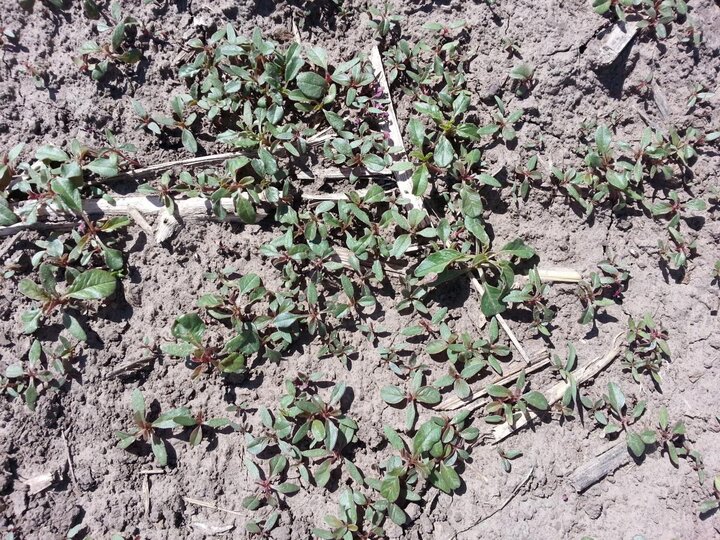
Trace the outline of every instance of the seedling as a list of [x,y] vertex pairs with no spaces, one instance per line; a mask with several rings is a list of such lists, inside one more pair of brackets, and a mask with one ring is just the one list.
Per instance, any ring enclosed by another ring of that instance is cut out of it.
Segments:
[[131,46],[130,30],[139,23],[132,16],[123,16],[119,3],[113,2],[110,6],[109,24],[103,21],[97,22],[97,30],[101,33],[110,33],[109,41],[99,44],[94,41],[86,42],[80,49],[80,56],[74,59],[75,63],[84,72],[90,71],[93,79],[98,81],[104,78],[108,71],[110,64],[118,62],[130,65],[139,62],[142,57],[141,51]]
[[512,68],[509,74],[510,79],[513,81],[513,88],[518,96],[526,96],[534,84],[534,76],[535,68],[526,62],[522,62]]
[[621,302],[630,278],[629,272],[621,265],[609,260],[604,260],[597,265],[601,272],[592,272],[588,281],[581,281],[578,285],[577,294],[585,308],[579,320],[581,324],[594,323],[598,309]]
[[342,540],[350,538],[381,538],[386,535],[382,526],[387,508],[383,501],[377,501],[357,490],[347,487],[342,492],[339,499],[339,516],[327,515],[323,518],[329,529],[314,528],[312,532],[315,537],[328,540]]
[[720,474],[714,478],[712,489],[713,489],[712,498],[706,500],[701,503],[699,510],[701,514],[713,512],[720,508]]
[[649,373],[655,383],[659,387],[662,381],[659,370],[670,360],[670,351],[667,343],[668,335],[661,327],[657,326],[651,315],[647,314],[641,320],[636,321],[631,317],[628,323],[629,328],[626,336],[627,348],[623,362],[624,369],[630,369],[634,380],[639,383],[641,373]]
[[690,96],[688,99],[686,104],[688,112],[692,111],[693,108],[698,104],[711,99],[716,93],[707,90],[705,86],[701,83],[694,83],[690,88]]
[[286,475],[288,464],[287,458],[281,455],[276,455],[270,460],[269,467],[269,472],[266,472],[248,458],[245,458],[244,462],[251,478],[254,482],[256,487],[256,493],[244,498],[242,503],[243,507],[249,510],[256,510],[261,507],[266,505],[275,508],[281,505],[281,495],[291,495],[299,491],[300,487],[293,483],[281,481]]
[[246,532],[249,533],[252,538],[256,538],[271,539],[271,531],[275,528],[279,521],[280,513],[276,511],[272,511],[267,517],[262,520],[250,520],[245,525]]
[[580,412],[582,408],[592,409],[594,405],[592,401],[587,397],[581,394],[579,386],[573,372],[577,366],[577,356],[575,348],[572,343],[567,343],[567,356],[563,359],[556,355],[553,355],[553,364],[558,371],[561,377],[568,385],[564,392],[561,401],[555,406],[562,418],[571,418],[575,416],[575,411]]
[[27,278],[20,281],[19,290],[22,294],[41,303],[40,307],[33,307],[22,314],[23,331],[28,334],[34,333],[45,318],[58,311],[61,313],[63,325],[73,336],[82,341],[87,339],[86,334],[79,322],[72,314],[71,309],[81,307],[87,302],[102,300],[111,296],[116,291],[117,279],[112,273],[98,269],[93,269],[74,275],[65,273],[68,284],[64,290],[58,288],[57,275],[57,268],[48,264],[42,264],[39,271],[40,283]]
[[442,400],[439,392],[435,387],[423,385],[424,377],[424,373],[419,369],[412,377],[410,382],[409,389],[405,391],[398,387],[390,385],[384,386],[381,390],[381,396],[384,401],[390,405],[397,405],[405,408],[405,421],[406,429],[411,430],[415,424],[418,415],[417,404],[421,404],[425,406],[432,406],[437,404]]
[[118,448],[126,449],[137,441],[143,441],[150,444],[153,453],[157,462],[161,466],[167,466],[167,442],[160,435],[160,430],[175,428],[179,425],[175,418],[189,415],[189,410],[184,408],[168,410],[153,420],[149,420],[145,399],[139,389],[135,389],[131,396],[131,406],[133,413],[133,420],[136,427],[135,431],[129,432],[118,431],[115,435],[119,438]]
[[515,126],[521,119],[524,113],[524,109],[518,109],[511,112],[507,111],[505,104],[498,96],[494,97],[498,111],[493,112],[493,119],[502,138],[505,143],[511,142],[516,139],[516,131]]
[[646,430],[639,432],[628,429],[638,421],[645,411],[646,405],[644,401],[638,401],[631,410],[619,386],[612,381],[608,385],[608,393],[602,397],[607,413],[602,410],[597,410],[594,416],[597,423],[603,427],[603,434],[607,437],[611,437],[621,432],[625,432],[628,451],[637,458],[642,457],[646,450],[646,445],[653,445],[656,441],[656,433],[652,430]]
[[[12,399],[21,398],[31,411],[35,410],[37,400],[41,392],[48,388],[54,388],[59,389],[65,382],[66,368],[60,358],[50,364],[48,357],[38,340],[33,340],[26,362],[20,362],[9,365],[6,369],[2,383],[5,393]],[[62,343],[68,343],[66,339],[61,336]]]
[[687,450],[684,448],[683,441],[685,433],[685,427],[683,422],[679,421],[671,425],[669,419],[667,408],[663,407],[659,410],[658,421],[658,431],[657,442],[667,454],[671,462],[675,467],[679,467],[679,456],[687,456]]
[[515,384],[510,388],[500,385],[494,384],[487,387],[487,393],[493,400],[485,407],[485,421],[492,424],[507,423],[513,427],[520,415],[528,416],[528,407],[540,411],[546,411],[550,408],[546,398],[540,391],[525,391],[526,383],[526,376],[524,371],[519,375]]
[[180,426],[193,428],[188,439],[190,446],[195,446],[199,445],[203,438],[203,431],[210,432],[228,427],[236,430],[240,428],[227,418],[218,417],[214,418],[207,418],[203,412],[199,412],[195,414],[180,414],[174,418],[175,422]]
[[547,298],[550,288],[548,284],[544,284],[541,280],[536,269],[531,269],[528,275],[528,281],[524,287],[519,290],[512,290],[508,295],[503,298],[503,302],[508,303],[521,303],[532,310],[533,322],[533,326],[542,336],[550,337],[550,324],[555,316],[555,311],[549,307]]
[[186,359],[188,366],[193,369],[191,378],[196,378],[204,371],[208,372],[216,371],[222,374],[235,374],[244,372],[246,368],[246,361],[245,354],[258,351],[259,345],[257,338],[252,332],[244,332],[239,334],[222,347],[218,347],[206,344],[206,325],[196,313],[191,313],[177,318],[171,329],[172,335],[179,341],[175,343],[169,343],[161,345],[161,350],[171,356]]
[[523,455],[522,451],[516,450],[506,450],[500,447],[496,448],[501,461],[502,468],[506,473],[510,473],[512,470],[512,465],[511,460],[514,460]]
[[397,27],[402,18],[401,16],[392,14],[393,5],[386,1],[381,9],[371,6],[368,9],[370,16],[370,20],[368,24],[376,36],[384,40],[393,29]]
[[669,201],[663,201],[652,204],[645,202],[643,203],[653,216],[657,217],[660,216],[670,217],[668,224],[669,228],[679,229],[681,219],[687,219],[687,216],[683,214],[687,211],[703,211],[707,209],[707,203],[702,199],[691,199],[684,203],[680,201],[680,196],[677,191],[673,190],[669,194]]
[[687,265],[688,260],[694,257],[696,253],[697,244],[696,240],[689,241],[681,234],[677,228],[668,228],[669,237],[668,241],[658,240],[658,251],[663,261],[670,266],[671,269],[676,270],[684,269]]

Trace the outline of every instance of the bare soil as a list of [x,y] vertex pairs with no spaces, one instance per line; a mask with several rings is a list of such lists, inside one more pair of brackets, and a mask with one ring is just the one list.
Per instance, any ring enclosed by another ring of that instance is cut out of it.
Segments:
[[[284,380],[300,372],[322,371],[328,380],[345,382],[353,392],[349,412],[360,424],[356,463],[370,471],[377,466],[384,424],[402,425],[402,413],[383,404],[378,389],[397,380],[359,334],[353,341],[359,352],[348,371],[335,360],[318,359],[319,344],[309,342],[279,364],[255,365],[251,379],[231,387],[215,377],[190,381],[188,368],[167,358],[131,378],[107,378],[107,373],[119,364],[139,357],[143,338],[166,339],[174,317],[189,311],[209,285],[203,275],[228,266],[260,274],[271,288],[278,272],[258,254],[259,246],[275,237],[271,222],[246,227],[212,223],[192,223],[160,247],[133,226],[124,240],[129,274],[119,295],[96,315],[89,342],[82,352],[81,376],[59,392],[42,395],[34,414],[18,401],[3,401],[0,413],[0,530],[16,532],[16,538],[64,538],[70,528],[82,522],[92,538],[109,538],[113,532],[140,538],[203,538],[211,526],[235,525],[231,537],[243,537],[243,524],[254,516],[240,507],[252,486],[243,465],[244,441],[242,433],[221,433],[196,448],[174,439],[174,466],[149,478],[139,472],[152,466],[153,456],[118,450],[113,432],[128,427],[131,390],[137,387],[163,408],[188,405],[222,416],[230,403],[275,406]],[[689,84],[699,82],[714,90],[720,68],[720,7],[710,0],[691,1],[691,13],[704,30],[705,42],[697,51],[689,51],[672,36],[661,43],[651,38],[637,38],[617,62],[602,70],[593,69],[599,31],[609,24],[584,1],[503,0],[495,5],[463,0],[427,1],[396,0],[405,38],[420,39],[425,21],[467,20],[476,56],[471,67],[471,87],[478,102],[503,89],[510,108],[521,106],[528,112],[514,152],[498,145],[487,158],[511,169],[527,159],[537,144],[543,169],[572,162],[584,119],[612,119],[626,140],[638,140],[645,125],[640,114],[661,128],[690,123],[709,130],[720,126],[717,96],[687,115]],[[605,354],[616,334],[625,330],[628,317],[650,312],[669,330],[672,361],[663,372],[662,393],[633,382],[616,361],[594,381],[593,390],[599,396],[610,380],[621,381],[628,394],[647,401],[652,414],[665,404],[675,419],[684,419],[692,446],[703,454],[710,478],[720,470],[718,324],[719,288],[712,284],[712,266],[720,257],[720,222],[712,209],[690,223],[698,238],[698,253],[682,276],[667,273],[658,263],[657,243],[665,225],[642,215],[613,216],[605,211],[589,223],[560,198],[535,190],[525,204],[499,203],[490,219],[496,239],[521,237],[538,252],[544,267],[565,266],[587,274],[602,259],[613,254],[628,265],[633,276],[622,304],[609,307],[594,332],[577,323],[581,310],[572,285],[553,285],[551,298],[558,311],[551,343],[536,339],[519,314],[507,314],[511,326],[530,352],[549,346],[562,354],[568,341],[576,344],[581,361]],[[598,430],[577,422],[540,424],[516,434],[501,446],[523,451],[510,473],[503,472],[493,444],[476,446],[460,493],[430,497],[428,504],[407,509],[413,521],[406,529],[388,526],[390,537],[447,539],[458,538],[684,538],[713,538],[720,534],[719,514],[699,517],[697,508],[709,492],[685,460],[677,470],[658,452],[626,466],[579,496],[567,481],[568,474],[607,445]],[[1,25],[16,31],[19,46],[4,45],[0,70],[0,149],[25,141],[28,155],[42,143],[66,144],[73,138],[100,144],[105,128],[138,147],[138,160],[150,164],[186,156],[185,151],[136,128],[130,100],[140,100],[148,110],[168,111],[167,99],[178,89],[176,57],[185,41],[229,20],[245,35],[257,27],[271,35],[283,35],[304,10],[290,2],[181,0],[159,7],[124,0],[123,8],[145,22],[152,36],[138,69],[99,85],[77,69],[70,58],[96,32],[78,5],[59,13],[38,4],[31,15],[4,0]],[[347,17],[337,17],[330,8],[307,18],[302,40],[326,47],[335,61],[371,46],[364,2],[349,0]],[[340,485],[327,490],[310,487],[289,500],[289,508],[271,538],[309,538],[325,514],[335,512]],[[0,282],[0,370],[21,357],[31,344],[18,318],[27,304],[13,278]],[[467,282],[439,291],[437,301],[449,306],[454,328],[474,332],[479,305]],[[520,42],[523,59],[536,66],[536,86],[524,101],[509,93],[505,75],[516,62],[501,47],[502,36]],[[692,195],[703,198],[716,183],[720,156],[705,152],[693,168]],[[395,289],[382,295],[378,322],[388,332],[380,341],[387,344],[410,321],[394,310]],[[65,470],[59,483],[33,496],[20,480],[58,467]],[[642,99],[628,90],[652,73],[656,85],[655,98],[667,101],[667,114],[661,114],[653,99]],[[30,233],[14,245],[7,261],[29,252],[40,233]],[[45,72],[48,87],[39,89],[20,68],[25,62]],[[500,506],[532,469],[530,478],[502,511],[473,527],[474,522]],[[186,504],[183,496],[210,501],[239,515]],[[401,126],[407,121],[409,104],[399,93],[395,97]],[[250,433],[259,426],[253,414],[238,420]],[[64,435],[77,482],[67,473]]]

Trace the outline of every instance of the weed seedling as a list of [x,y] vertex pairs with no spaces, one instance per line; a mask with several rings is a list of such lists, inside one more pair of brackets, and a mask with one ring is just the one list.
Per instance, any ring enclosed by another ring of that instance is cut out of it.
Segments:
[[25,296],[41,303],[40,307],[31,308],[22,314],[23,329],[26,334],[34,333],[45,318],[58,311],[62,314],[62,322],[66,329],[76,338],[83,341],[87,339],[86,333],[78,321],[69,310],[76,308],[82,308],[86,302],[102,300],[111,296],[116,291],[117,279],[114,274],[100,269],[87,270],[70,278],[71,274],[65,276],[71,280],[68,286],[63,290],[59,289],[57,279],[57,268],[48,264],[40,265],[39,275],[40,279],[39,284],[27,277],[19,282],[19,291]]
[[589,280],[578,283],[577,295],[585,308],[579,320],[581,324],[594,323],[598,309],[621,302],[630,277],[629,273],[623,266],[606,259],[598,264],[599,272],[591,272]]
[[524,370],[519,376],[515,384],[510,388],[500,385],[491,385],[487,387],[487,392],[492,400],[485,408],[485,421],[494,424],[506,422],[513,427],[520,415],[528,416],[528,407],[540,411],[546,411],[550,408],[546,398],[540,391],[525,391],[526,381]]
[[130,16],[122,16],[119,3],[113,2],[110,7],[109,25],[103,21],[97,22],[97,28],[100,33],[109,33],[109,40],[99,44],[95,41],[86,42],[80,49],[80,56],[74,59],[75,63],[84,72],[90,71],[93,79],[99,81],[106,76],[110,64],[118,62],[130,65],[139,62],[142,56],[141,51],[129,45],[131,29],[138,24],[137,20]]
[[655,384],[659,387],[661,383],[660,369],[670,360],[670,352],[667,342],[668,337],[667,332],[657,325],[651,315],[647,314],[640,320],[636,322],[633,318],[629,319],[626,338],[627,348],[623,362],[624,368],[630,370],[635,381],[639,383],[641,373],[650,374]]
[[512,470],[512,465],[511,460],[516,459],[524,454],[518,450],[506,450],[498,446],[497,450],[501,461],[502,468],[506,473],[510,473]]
[[620,387],[611,381],[608,385],[608,393],[602,397],[607,412],[597,409],[594,416],[597,423],[603,427],[603,432],[606,437],[611,437],[621,432],[625,432],[628,451],[637,458],[642,457],[646,450],[646,445],[653,445],[656,441],[656,433],[652,430],[645,430],[639,433],[629,428],[636,423],[645,412],[646,405],[644,401],[638,401],[631,410]]
[[396,405],[405,407],[406,430],[411,430],[415,424],[418,412],[417,407],[417,403],[427,406],[432,406],[437,404],[442,400],[439,392],[435,387],[423,385],[424,378],[424,374],[422,370],[418,370],[413,375],[410,382],[409,389],[405,391],[398,387],[390,385],[384,386],[381,390],[381,397],[388,405]]
[[280,495],[290,495],[298,492],[301,488],[297,485],[289,482],[283,482],[282,480],[286,475],[288,465],[288,461],[286,457],[282,455],[276,455],[270,460],[269,467],[269,472],[266,472],[248,458],[245,459],[245,464],[251,478],[254,482],[256,487],[256,493],[243,499],[242,506],[249,510],[256,510],[261,507],[267,505],[274,508],[280,507],[281,501]]
[[150,444],[153,453],[158,464],[162,466],[167,466],[167,452],[166,441],[160,437],[159,430],[175,428],[179,426],[175,419],[180,416],[185,416],[189,414],[189,410],[184,408],[168,410],[152,421],[148,419],[145,399],[139,389],[135,389],[131,396],[131,405],[135,427],[135,431],[129,432],[117,431],[116,435],[119,440],[117,447],[125,449],[137,441],[141,440]]
[[712,487],[713,491],[712,494],[712,498],[706,500],[701,503],[699,510],[701,514],[704,514],[716,511],[720,506],[720,474],[714,478]]

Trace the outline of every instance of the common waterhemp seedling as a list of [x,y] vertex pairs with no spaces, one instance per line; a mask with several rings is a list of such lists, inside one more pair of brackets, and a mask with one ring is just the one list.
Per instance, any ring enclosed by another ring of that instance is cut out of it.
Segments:
[[510,473],[512,470],[512,465],[511,460],[516,459],[524,454],[518,450],[506,450],[498,446],[497,451],[501,461],[502,468],[506,473]]
[[605,405],[605,410],[597,410],[594,415],[596,422],[603,427],[603,434],[607,437],[612,437],[621,432],[625,433],[628,451],[637,458],[642,457],[646,450],[646,445],[653,445],[656,441],[656,433],[652,430],[645,430],[637,432],[629,428],[636,423],[645,412],[646,406],[645,401],[638,401],[632,408],[627,404],[625,396],[619,386],[612,381],[608,385],[608,393],[601,398]]
[[79,322],[72,313],[73,309],[83,308],[86,302],[102,300],[111,296],[116,291],[117,279],[114,274],[100,269],[87,270],[74,276],[66,272],[66,278],[68,282],[64,288],[59,287],[57,279],[57,268],[48,264],[42,264],[39,270],[40,284],[28,278],[21,280],[19,284],[19,291],[27,297],[41,303],[40,307],[31,308],[22,314],[23,329],[26,334],[34,333],[45,318],[57,312],[61,314],[63,324],[73,336],[82,341],[87,339],[86,334]]
[[245,372],[246,362],[244,351],[258,352],[259,343],[253,336],[252,332],[241,333],[236,338],[229,341],[222,347],[218,347],[207,344],[206,331],[206,326],[197,313],[191,313],[177,318],[171,329],[172,335],[179,341],[161,345],[161,350],[168,355],[186,360],[189,367],[193,369],[191,377],[196,378],[204,371],[216,371],[222,374],[233,374]]
[[668,335],[666,331],[657,325],[650,314],[645,314],[642,319],[636,321],[631,317],[628,322],[628,331],[626,337],[627,348],[623,361],[624,368],[630,370],[635,381],[639,383],[641,373],[650,374],[654,382],[659,386],[662,381],[659,370],[670,360],[670,350],[667,343]]
[[117,447],[125,449],[137,441],[143,441],[150,444],[153,453],[158,464],[162,466],[167,466],[167,442],[160,435],[160,430],[171,429],[180,425],[175,421],[176,417],[189,415],[189,410],[185,408],[173,409],[162,413],[153,420],[149,420],[145,399],[139,389],[135,389],[131,396],[131,405],[135,430],[131,432],[117,431],[116,435],[119,440]]
[[399,387],[390,385],[384,386],[381,390],[381,396],[384,401],[390,405],[397,406],[403,406],[405,409],[406,429],[411,430],[415,424],[418,412],[417,407],[418,402],[424,406],[432,406],[437,404],[442,400],[439,392],[436,388],[429,386],[423,384],[424,378],[424,374],[422,370],[417,370],[410,380],[409,386],[408,390],[404,391]]
[[679,467],[679,457],[683,456],[687,456],[687,451],[684,446],[685,427],[683,421],[678,421],[671,425],[667,409],[663,405],[658,414],[658,422],[657,441],[669,458],[671,462],[675,467]]
[[203,431],[212,433],[217,430],[230,427],[236,430],[240,428],[230,420],[226,418],[219,417],[211,418],[207,418],[203,412],[198,412],[195,414],[179,414],[174,419],[179,426],[193,428],[188,439],[190,446],[197,446],[203,440]]
[[524,370],[519,376],[515,384],[510,388],[500,385],[494,384],[487,387],[487,392],[492,400],[485,408],[485,422],[496,424],[506,422],[513,426],[521,414],[527,416],[529,407],[538,411],[547,411],[549,407],[546,397],[540,391],[525,391],[526,383],[526,376]]
[[370,16],[370,20],[368,24],[376,36],[384,40],[393,29],[397,27],[402,18],[401,16],[392,14],[392,10],[394,7],[391,3],[385,2],[381,8],[377,8],[371,5],[368,9]]
[[712,498],[706,500],[701,503],[699,510],[700,514],[706,514],[711,512],[715,512],[720,506],[720,474],[714,478],[712,488]]
[[542,282],[536,269],[531,269],[528,274],[528,280],[522,289],[509,291],[511,292],[503,298],[503,302],[508,303],[520,303],[532,310],[533,326],[542,336],[550,337],[550,324],[555,316],[555,311],[550,307],[547,299],[550,289],[549,285]]
[[675,227],[668,228],[669,237],[668,241],[658,240],[658,252],[660,255],[663,263],[668,265],[673,270],[681,270],[686,268],[688,261],[696,255],[697,247],[697,240],[689,240]]
[[[49,363],[49,356],[43,349],[39,340],[34,340],[27,354],[27,361],[14,363],[6,368],[3,379],[0,383],[6,394],[12,399],[21,398],[31,411],[35,410],[37,400],[41,392],[48,388],[59,389],[65,382],[66,369],[61,357]],[[63,343],[68,341],[61,336]]]
[[584,309],[579,321],[582,324],[594,323],[598,309],[621,302],[629,280],[631,276],[624,266],[609,260],[604,260],[597,265],[601,272],[591,272],[589,279],[579,282],[576,294],[582,302]]
[[251,478],[254,482],[255,486],[255,494],[245,497],[242,503],[243,507],[249,510],[256,510],[261,507],[266,505],[275,508],[280,506],[282,500],[281,495],[292,495],[300,490],[299,486],[293,483],[281,481],[286,475],[288,465],[288,461],[286,457],[282,455],[276,455],[269,461],[269,471],[266,472],[248,458],[245,458],[245,465]]
[[131,16],[123,16],[119,3],[113,2],[110,6],[109,22],[101,21],[97,23],[97,30],[101,33],[109,33],[109,40],[99,44],[95,41],[86,42],[80,49],[80,56],[74,59],[75,63],[85,72],[90,71],[93,80],[100,80],[105,77],[111,63],[135,64],[140,61],[142,55],[141,51],[131,46],[131,32],[138,23],[136,19]]

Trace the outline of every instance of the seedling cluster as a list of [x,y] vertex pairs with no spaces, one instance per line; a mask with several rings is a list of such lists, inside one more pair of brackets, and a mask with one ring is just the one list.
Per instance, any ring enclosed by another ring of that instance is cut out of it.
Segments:
[[[702,456],[690,446],[683,421],[670,422],[667,408],[659,408],[656,425],[648,425],[645,401],[628,398],[614,381],[600,397],[581,387],[576,348],[568,342],[565,358],[553,355],[553,376],[566,385],[561,397],[542,391],[530,360],[516,371],[508,367],[524,353],[502,317],[525,313],[531,330],[551,345],[557,308],[553,288],[538,270],[538,253],[521,238],[497,236],[491,225],[495,201],[512,197],[518,207],[541,189],[562,197],[587,218],[636,214],[666,223],[667,238],[659,241],[658,252],[672,270],[686,270],[698,246],[685,230],[692,213],[709,210],[708,201],[686,195],[694,162],[720,135],[691,126],[644,130],[639,141],[626,142],[606,124],[587,124],[569,163],[547,167],[541,144],[524,148],[522,132],[530,116],[520,104],[537,89],[537,69],[527,61],[516,62],[504,87],[486,103],[478,103],[468,77],[471,29],[464,22],[424,24],[425,39],[415,42],[402,38],[402,19],[388,3],[369,9],[370,31],[378,41],[389,90],[367,53],[348,54],[337,64],[323,48],[266,36],[258,29],[245,38],[230,23],[185,43],[190,56],[177,72],[184,89],[169,99],[167,112],[148,111],[141,101],[131,101],[138,129],[194,156],[216,147],[235,154],[218,165],[176,167],[137,186],[137,192],[156,200],[164,215],[177,216],[182,201],[201,198],[212,218],[254,224],[268,216],[273,236],[259,247],[259,263],[270,275],[230,268],[208,274],[193,308],[176,314],[163,342],[150,347],[152,356],[186,365],[190,379],[202,378],[210,386],[238,387],[270,364],[283,364],[306,344],[317,345],[317,355],[349,369],[358,364],[369,371],[371,360],[357,348],[358,336],[378,350],[376,365],[392,373],[392,383],[376,388],[384,419],[378,457],[367,467],[367,448],[347,384],[298,367],[273,405],[259,405],[254,416],[245,404],[237,406],[248,426],[184,406],[158,411],[137,387],[131,392],[132,428],[116,433],[119,448],[142,452],[148,447],[161,468],[176,465],[167,457],[171,438],[184,438],[195,448],[218,431],[243,431],[247,490],[242,506],[256,517],[245,524],[251,537],[269,538],[300,490],[338,493],[338,511],[312,532],[321,539],[384,538],[388,525],[409,526],[408,504],[428,502],[430,489],[449,494],[461,491],[473,448],[492,427],[516,428],[539,417],[546,421],[591,417],[607,438],[621,438],[637,460],[659,448],[677,468],[683,457],[702,474]],[[89,201],[114,204],[108,182],[137,168],[136,149],[107,131],[107,145],[93,149],[74,140],[64,149],[43,144],[29,162],[22,161],[22,144],[0,157],[0,227],[36,226],[50,215],[71,224],[33,241],[29,277],[15,276],[22,268],[4,269],[31,304],[21,316],[25,334],[34,335],[29,351],[0,377],[1,393],[34,409],[42,393],[68,386],[93,319],[121,294],[127,263],[124,253],[130,217],[98,217]],[[140,62],[143,25],[113,2],[106,15],[90,0],[83,6],[101,38],[83,46],[76,63],[101,82],[116,65]],[[670,354],[668,333],[647,314],[628,323],[621,364],[637,384],[648,374],[658,388]],[[603,323],[602,311],[622,302],[630,284],[630,267],[609,257],[577,283],[581,325]],[[594,2],[595,11],[633,20],[662,40],[688,11],[683,1]],[[478,331],[464,328],[442,297],[448,288],[469,283],[479,292]],[[347,178],[338,197],[308,194],[310,171],[317,161]],[[393,138],[392,98],[404,95],[410,112],[404,131],[407,150]],[[407,324],[390,337],[380,321],[389,287],[399,293],[391,307]],[[514,157],[503,168],[490,168],[487,157],[498,146]],[[502,469],[509,473],[523,450],[497,449]],[[702,85],[695,85],[686,106],[691,110],[712,96]],[[454,399],[462,405],[481,399],[480,406],[447,415],[439,413]],[[44,345],[47,329],[62,323],[55,347]],[[718,508],[717,479],[713,498],[702,504],[703,512]],[[520,48],[510,39],[504,44],[511,58]],[[409,178],[410,188],[399,187],[390,177]],[[342,1],[328,7],[342,14]],[[384,420],[400,416],[400,426]]]

